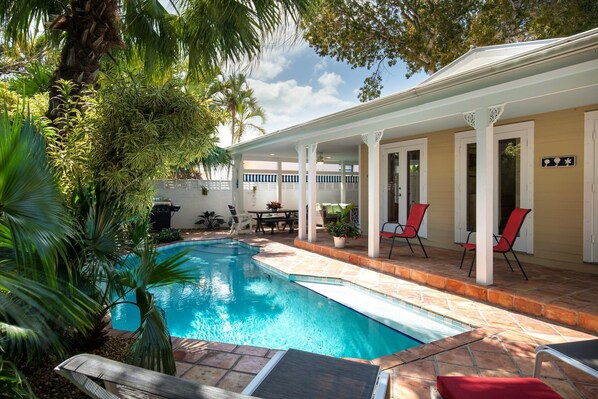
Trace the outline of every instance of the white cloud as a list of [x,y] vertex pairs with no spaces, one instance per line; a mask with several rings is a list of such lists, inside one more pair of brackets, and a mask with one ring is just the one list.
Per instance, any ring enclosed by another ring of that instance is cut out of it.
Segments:
[[300,57],[302,52],[309,51],[309,47],[306,41],[297,36],[297,30],[289,28],[286,29],[282,28],[264,45],[264,50],[259,59],[250,68],[249,77],[260,80],[272,80],[291,65],[293,59]]
[[314,65],[314,74],[316,74],[326,69],[328,65],[328,63],[326,59],[324,58],[322,58],[319,62]]
[[309,85],[301,85],[295,80],[290,80],[274,82],[266,82],[258,80],[250,79],[249,84],[253,88],[258,101],[266,111],[266,126],[267,132],[271,132],[300,123],[355,105],[354,102],[343,100],[337,96],[334,87],[343,81],[339,78],[328,76],[322,80],[327,84],[322,84],[322,88],[318,90]]
[[265,55],[259,63],[251,72],[250,76],[255,79],[264,80],[271,80],[275,78],[286,68],[290,65],[290,60],[285,56],[281,54],[270,53]]
[[326,72],[318,78],[318,82],[322,87],[321,91],[328,93],[332,95],[336,95],[338,93],[337,88],[340,85],[344,83],[344,81],[340,75],[336,73],[332,72]]

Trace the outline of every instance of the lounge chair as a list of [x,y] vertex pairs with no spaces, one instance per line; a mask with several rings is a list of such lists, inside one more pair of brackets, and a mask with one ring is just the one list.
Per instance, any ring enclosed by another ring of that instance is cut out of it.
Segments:
[[500,399],[504,398],[515,399],[563,399],[554,390],[539,379],[542,363],[546,360],[557,360],[562,361],[598,379],[598,338],[593,340],[581,341],[538,346],[535,351],[536,355],[533,378],[504,378],[482,377],[448,376],[437,376],[437,387],[430,387],[431,399]]
[[542,363],[546,360],[558,360],[566,363],[573,367],[598,379],[598,339],[537,346],[536,351],[536,359],[534,373],[534,377],[539,377]]
[[447,376],[437,376],[437,387],[431,387],[430,393],[431,399],[564,399],[550,387],[538,378],[526,378],[510,377],[506,378],[496,377]]
[[[56,367],[55,371],[70,380],[81,390],[91,397],[101,399],[136,398],[143,397],[173,399],[246,399],[252,397],[258,397],[264,399],[302,399],[306,398],[365,399],[381,399],[385,397],[389,375],[376,366],[290,349],[276,354],[241,394],[144,369],[89,354],[78,355],[68,359]],[[105,387],[100,386],[96,381],[103,382]]]
[[247,231],[252,232],[254,228],[254,220],[250,214],[238,214],[235,207],[229,204],[228,207],[232,217],[232,223],[231,227],[230,234],[238,234],[242,232]]

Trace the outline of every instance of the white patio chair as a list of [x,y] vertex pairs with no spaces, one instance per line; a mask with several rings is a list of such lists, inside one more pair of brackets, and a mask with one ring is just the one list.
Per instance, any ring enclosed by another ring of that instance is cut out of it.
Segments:
[[252,232],[254,229],[254,225],[255,221],[250,214],[238,214],[234,206],[228,204],[228,207],[232,217],[232,223],[231,227],[230,234],[239,234],[243,232]]

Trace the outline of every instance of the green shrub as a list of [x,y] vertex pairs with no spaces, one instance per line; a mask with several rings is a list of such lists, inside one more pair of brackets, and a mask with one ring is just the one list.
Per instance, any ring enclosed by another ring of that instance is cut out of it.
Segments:
[[157,243],[164,243],[182,240],[180,229],[165,228],[157,233],[153,234],[154,240]]

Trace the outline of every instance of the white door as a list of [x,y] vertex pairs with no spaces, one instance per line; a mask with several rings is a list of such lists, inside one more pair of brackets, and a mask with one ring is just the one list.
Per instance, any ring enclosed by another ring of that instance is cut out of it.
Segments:
[[583,254],[583,261],[586,262],[598,263],[598,111],[585,112],[585,132],[584,155],[585,160],[584,165],[584,231]]
[[[396,143],[386,144],[381,147],[381,173],[380,177],[381,187],[381,200],[380,223],[390,221],[404,224],[413,204],[420,203],[427,203],[427,139],[417,139]],[[419,235],[427,238],[427,222],[425,218],[420,229]]]
[[[527,217],[514,246],[515,250],[533,253],[533,126],[533,121],[509,125],[494,127],[494,176],[493,180],[494,188],[494,234],[501,234],[511,212],[515,208],[531,208],[532,212]],[[475,230],[476,218],[476,186],[476,147],[475,130],[455,134],[455,209],[456,213],[455,234],[455,242],[465,242],[470,231]]]

